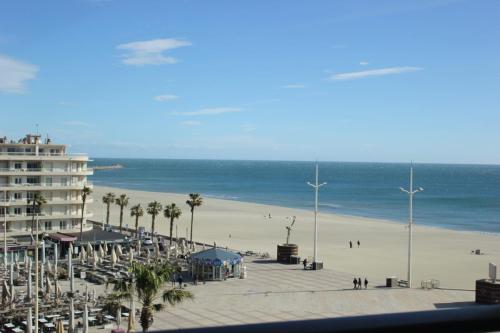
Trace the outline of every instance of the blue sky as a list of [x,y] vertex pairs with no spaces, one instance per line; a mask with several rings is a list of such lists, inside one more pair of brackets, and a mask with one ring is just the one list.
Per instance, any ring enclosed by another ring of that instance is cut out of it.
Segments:
[[37,128],[57,141],[70,144],[73,152],[86,152],[95,157],[136,157],[304,160],[481,163],[500,163],[500,2],[494,0],[322,1],[131,1],[106,0],[21,1],[2,1],[0,9],[0,135],[17,138]]

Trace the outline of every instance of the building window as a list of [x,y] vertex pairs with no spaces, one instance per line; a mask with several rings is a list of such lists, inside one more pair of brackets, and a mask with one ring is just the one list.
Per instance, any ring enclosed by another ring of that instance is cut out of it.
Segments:
[[14,193],[14,199],[18,200],[21,199],[22,199],[22,193]]
[[28,200],[30,200],[34,198],[34,192],[27,192],[26,196]]
[[0,209],[0,215],[5,215],[5,209],[6,208],[2,207]]
[[60,221],[59,224],[59,229],[63,230],[67,229],[67,222],[65,221]]
[[17,170],[22,168],[22,163],[15,163],[14,168]]
[[74,228],[78,227],[79,223],[77,220],[73,220],[72,223],[72,228]]
[[21,208],[17,207],[15,207],[14,210],[14,214],[17,215],[21,215],[22,211]]
[[28,214],[32,214],[34,212],[33,207],[26,207],[26,213]]
[[46,221],[45,224],[45,230],[52,230],[52,221]]
[[22,178],[15,178],[15,184],[22,184]]
[[35,184],[39,183],[38,180],[38,178],[36,177],[27,177],[27,183],[30,184]]

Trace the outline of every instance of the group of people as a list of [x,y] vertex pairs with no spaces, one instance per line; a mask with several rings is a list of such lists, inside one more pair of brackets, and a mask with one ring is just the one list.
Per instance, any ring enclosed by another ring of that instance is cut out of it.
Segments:
[[[350,248],[353,248],[353,242],[350,240],[349,239],[349,244]],[[357,244],[358,249],[360,246],[360,242],[358,239]]]
[[[362,281],[360,277],[359,278],[355,278],[355,276],[353,280],[354,288],[352,289],[362,289],[363,285],[362,286]],[[368,283],[368,281],[366,277],[365,276],[364,283],[364,289],[367,289]]]

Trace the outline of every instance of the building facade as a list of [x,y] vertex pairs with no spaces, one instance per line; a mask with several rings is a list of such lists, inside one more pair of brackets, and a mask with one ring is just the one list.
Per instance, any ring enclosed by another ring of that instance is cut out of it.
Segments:
[[[34,214],[39,222],[39,231],[44,233],[67,232],[79,232],[82,219],[82,213],[83,203],[81,194],[84,187],[92,187],[91,183],[86,178],[94,173],[87,165],[89,160],[88,156],[83,154],[68,154],[66,145],[52,143],[50,139],[42,140],[40,135],[29,135],[16,142],[7,140],[7,138],[0,138],[0,235],[6,230],[7,237],[13,238],[31,235],[32,221]],[[36,193],[41,194],[47,202],[42,205],[40,211],[34,211],[31,202]],[[86,206],[83,216],[83,231],[91,230],[92,225],[85,222],[91,215]],[[87,197],[86,204],[92,202],[92,197]]]

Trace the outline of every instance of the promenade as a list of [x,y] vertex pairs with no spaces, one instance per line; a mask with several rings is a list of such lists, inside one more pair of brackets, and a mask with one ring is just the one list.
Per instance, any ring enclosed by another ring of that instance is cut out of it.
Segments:
[[254,259],[246,263],[248,275],[247,279],[232,279],[221,282],[209,282],[195,286],[188,284],[187,288],[195,294],[195,300],[185,302],[174,308],[168,307],[160,314],[156,314],[151,330],[253,323],[309,319],[394,312],[416,311],[465,306],[474,306],[474,291],[437,289],[431,290],[394,288],[390,289],[384,287],[385,281],[378,280],[370,281],[368,289],[353,290],[352,275],[329,269],[318,271],[304,271],[301,265],[283,265],[267,259]]

